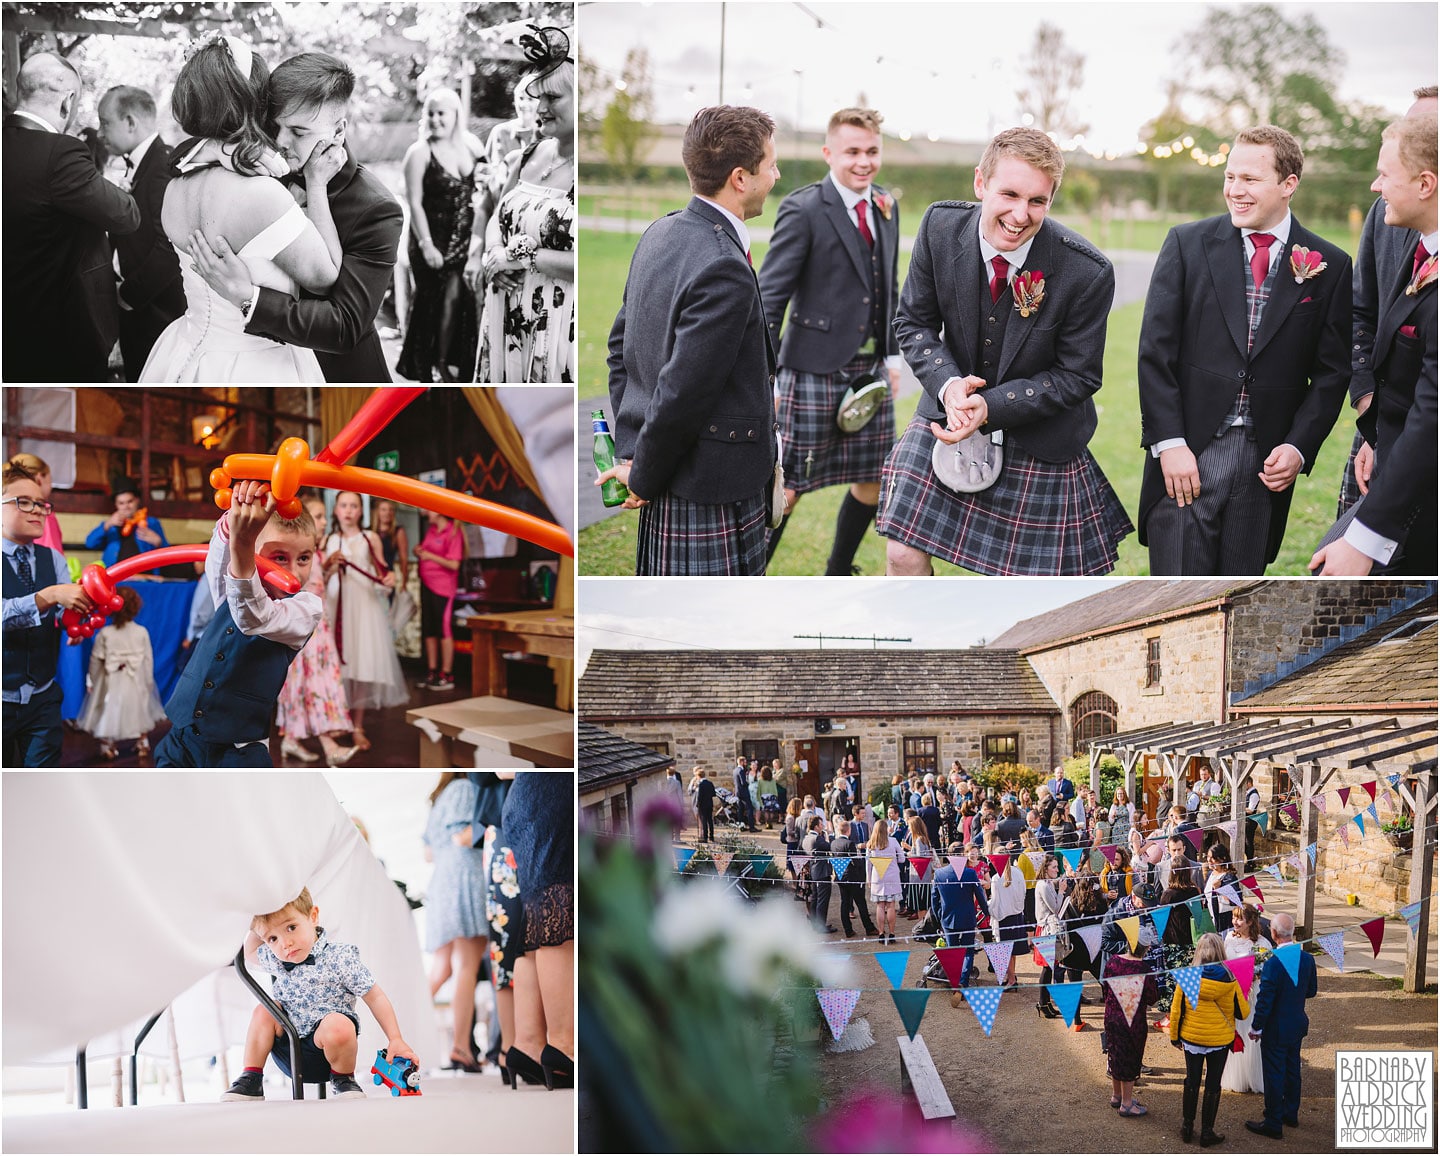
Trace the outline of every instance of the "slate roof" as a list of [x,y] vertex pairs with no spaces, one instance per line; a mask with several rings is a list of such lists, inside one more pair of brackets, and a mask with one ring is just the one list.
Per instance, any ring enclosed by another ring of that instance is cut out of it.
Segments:
[[579,787],[593,789],[636,780],[673,764],[674,759],[594,725],[582,721],[579,725],[579,744],[577,770]]
[[1437,698],[1437,629],[1435,623],[1399,639],[1390,637],[1406,625],[1437,614],[1437,600],[1433,596],[1392,617],[1267,688],[1237,701],[1235,707],[1245,710],[1306,710],[1324,706],[1384,705],[1393,708],[1406,706],[1433,711]]
[[1151,580],[1132,581],[1017,623],[987,644],[993,648],[1033,651],[1063,640],[1078,638],[1124,625],[1138,624],[1206,603],[1256,585],[1255,581],[1235,580]]
[[776,717],[957,715],[973,713],[1059,713],[1057,706],[1026,659],[1018,651],[970,648],[955,650],[868,650],[593,651],[579,687],[580,716],[593,719]]

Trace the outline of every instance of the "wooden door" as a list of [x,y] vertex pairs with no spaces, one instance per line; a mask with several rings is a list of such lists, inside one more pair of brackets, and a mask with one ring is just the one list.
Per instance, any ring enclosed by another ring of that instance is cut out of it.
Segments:
[[813,795],[818,801],[820,794],[821,777],[819,770],[819,743],[815,740],[797,740],[794,745],[794,759],[803,766],[798,781],[797,794],[803,799],[805,795]]

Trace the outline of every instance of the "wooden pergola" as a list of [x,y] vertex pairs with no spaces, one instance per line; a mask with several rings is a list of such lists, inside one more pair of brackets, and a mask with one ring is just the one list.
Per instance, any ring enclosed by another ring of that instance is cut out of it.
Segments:
[[[1432,716],[1417,722],[1392,717],[1356,722],[1349,718],[1208,722],[1174,722],[1101,737],[1089,743],[1090,783],[1098,792],[1100,759],[1109,752],[1122,761],[1128,793],[1134,798],[1136,767],[1144,756],[1156,759],[1171,779],[1174,797],[1179,798],[1184,771],[1192,758],[1205,758],[1230,791],[1231,819],[1219,825],[1233,841],[1244,836],[1246,787],[1257,763],[1286,768],[1299,789],[1299,845],[1303,850],[1317,841],[1318,809],[1313,802],[1318,795],[1346,784],[1334,780],[1361,769],[1376,781],[1400,771],[1396,789],[1411,809],[1416,836],[1412,852],[1408,900],[1421,903],[1418,927],[1409,933],[1404,989],[1416,993],[1423,986],[1429,950],[1429,928],[1436,847],[1436,757],[1406,764],[1404,757],[1435,750],[1440,727]],[[1295,918],[1297,939],[1311,936],[1316,871],[1304,870]]]

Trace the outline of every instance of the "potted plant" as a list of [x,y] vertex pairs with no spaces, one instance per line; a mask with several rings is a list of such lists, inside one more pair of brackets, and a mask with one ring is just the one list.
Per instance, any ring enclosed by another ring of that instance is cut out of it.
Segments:
[[1403,850],[1408,850],[1412,849],[1414,832],[1412,819],[1409,814],[1402,814],[1381,824],[1381,830],[1389,841],[1396,847]]

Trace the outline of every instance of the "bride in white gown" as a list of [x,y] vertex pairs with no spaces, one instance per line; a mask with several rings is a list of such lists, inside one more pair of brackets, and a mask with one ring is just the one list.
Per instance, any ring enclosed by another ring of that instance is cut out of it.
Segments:
[[160,335],[139,378],[140,382],[324,382],[314,352],[245,332],[246,313],[214,292],[198,274],[190,251],[206,237],[217,246],[229,245],[248,267],[254,284],[297,296],[297,287],[324,294],[337,280],[342,253],[326,197],[302,209],[279,179],[289,168],[263,129],[263,93],[269,69],[239,38],[215,34],[197,45],[176,79],[172,100],[175,119],[192,139],[177,154],[177,175],[167,186],[160,220],[179,257],[188,310]]
[[[1260,1043],[1249,1038],[1253,1015],[1254,996],[1258,991],[1259,968],[1257,964],[1251,991],[1251,1015],[1236,1021],[1236,1030],[1244,1044],[1244,1052],[1229,1055],[1222,1076],[1222,1089],[1230,1091],[1264,1093],[1263,1072]],[[1231,928],[1226,934],[1224,941],[1225,956],[1227,960],[1255,954],[1258,950],[1273,951],[1274,944],[1261,933],[1260,918],[1257,910],[1250,903],[1234,909]]]

